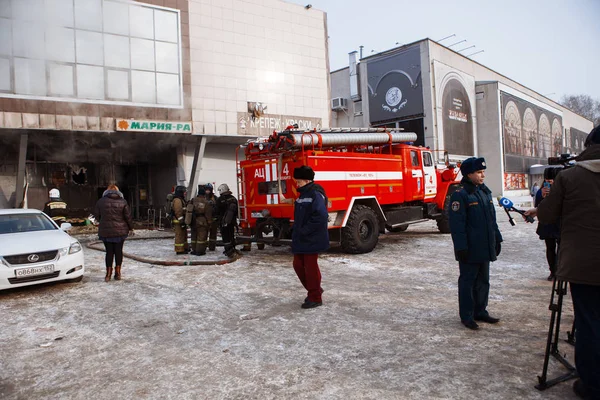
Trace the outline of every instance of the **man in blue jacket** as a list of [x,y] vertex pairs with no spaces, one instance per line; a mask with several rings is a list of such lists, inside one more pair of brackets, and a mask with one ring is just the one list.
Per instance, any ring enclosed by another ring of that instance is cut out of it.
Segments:
[[462,324],[471,330],[477,330],[480,326],[474,321],[481,321],[493,324],[499,322],[499,319],[491,317],[486,310],[488,304],[489,288],[489,267],[490,261],[495,261],[501,250],[502,237],[497,226],[494,205],[492,201],[491,192],[484,184],[486,164],[484,158],[471,157],[465,160],[460,167],[463,177],[461,183],[464,188],[453,193],[451,199],[449,220],[456,259],[459,263],[460,274],[458,282],[459,300],[459,311]]
[[329,246],[328,225],[327,200],[324,190],[321,186],[313,182],[315,173],[308,165],[295,168],[293,174],[300,196],[295,202],[293,231],[292,232],[292,253],[294,254],[293,267],[300,281],[308,292],[308,296],[300,307],[305,309],[317,307],[322,305],[321,273],[318,264],[318,253],[327,250]]

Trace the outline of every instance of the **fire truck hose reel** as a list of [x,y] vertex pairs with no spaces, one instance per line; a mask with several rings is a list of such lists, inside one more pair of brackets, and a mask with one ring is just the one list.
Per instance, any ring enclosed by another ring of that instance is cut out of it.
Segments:
[[354,145],[367,145],[388,144],[390,140],[394,143],[407,142],[413,142],[417,140],[417,133],[405,132],[392,132],[388,133],[344,133],[318,134],[314,133],[290,134],[292,148],[304,148],[304,146],[314,146],[316,141],[320,147],[329,146]]

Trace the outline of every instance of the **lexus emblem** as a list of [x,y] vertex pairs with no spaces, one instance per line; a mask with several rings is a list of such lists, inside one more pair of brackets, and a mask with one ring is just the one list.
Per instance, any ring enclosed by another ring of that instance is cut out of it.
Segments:
[[36,254],[33,254],[29,255],[27,259],[28,259],[28,261],[33,263],[38,261],[39,260],[39,256]]

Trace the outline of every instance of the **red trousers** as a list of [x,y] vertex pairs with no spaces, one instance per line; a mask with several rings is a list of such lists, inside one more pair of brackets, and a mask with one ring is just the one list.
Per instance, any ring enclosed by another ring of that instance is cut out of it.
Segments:
[[293,267],[300,281],[308,292],[308,300],[312,302],[322,302],[321,293],[322,295],[321,282],[321,275],[317,260],[318,260],[318,254],[294,254]]

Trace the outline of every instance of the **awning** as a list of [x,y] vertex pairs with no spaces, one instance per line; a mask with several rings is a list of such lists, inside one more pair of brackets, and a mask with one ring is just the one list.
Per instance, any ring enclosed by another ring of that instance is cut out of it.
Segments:
[[533,175],[541,175],[543,174],[545,169],[548,168],[564,168],[560,165],[547,165],[535,164],[530,167],[530,174]]

